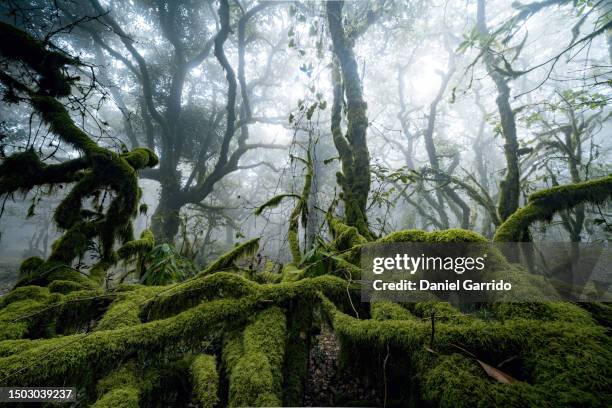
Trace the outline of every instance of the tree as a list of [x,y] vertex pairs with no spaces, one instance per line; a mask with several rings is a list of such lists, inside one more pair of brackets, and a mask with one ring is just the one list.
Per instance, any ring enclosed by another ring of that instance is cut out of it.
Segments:
[[[328,1],[326,5],[326,12],[333,49],[334,61],[332,70],[333,96],[331,130],[334,143],[339,153],[343,171],[337,174],[337,180],[342,190],[346,223],[356,228],[363,235],[369,238],[373,237],[368,227],[366,211],[368,195],[370,188],[370,160],[366,137],[368,122],[366,114],[366,104],[363,98],[362,87],[352,43],[355,39],[347,36],[342,21],[343,1]],[[343,134],[341,126],[342,116],[342,103],[346,95],[347,133]]]
[[[24,3],[8,1],[0,10],[12,9],[11,24],[0,22],[0,114],[0,195],[7,199],[29,191],[26,203],[6,212],[29,213],[45,204],[64,231],[46,259],[32,257],[22,261],[13,290],[0,297],[0,386],[75,387],[76,405],[99,407],[340,406],[359,404],[373,406],[573,406],[607,407],[612,396],[612,307],[606,303],[556,300],[568,290],[543,275],[533,275],[493,245],[540,237],[532,226],[557,219],[579,238],[600,239],[588,226],[609,227],[605,212],[612,196],[608,139],[610,92],[588,73],[609,54],[601,41],[593,42],[593,60],[568,62],[568,71],[582,77],[562,83],[572,92],[558,89],[558,78],[537,88],[542,79],[526,72],[512,85],[516,92],[538,88],[512,101],[524,205],[501,221],[494,186],[507,170],[493,148],[504,136],[487,130],[500,90],[477,87],[475,99],[451,87],[453,67],[476,66],[449,47],[463,28],[437,23],[462,20],[469,3],[427,4],[427,15],[406,6],[415,2],[294,3],[278,14],[260,3],[137,0],[78,18],[71,1],[29,0]],[[372,280],[366,250],[406,248],[416,245],[437,247],[446,258],[448,245],[469,245],[468,252],[486,250],[486,269],[465,278],[512,282],[513,292],[489,291],[475,304],[459,293],[428,292],[410,302],[362,298]],[[136,222],[145,228],[137,239],[131,233],[135,214],[148,210],[141,198],[155,195],[143,173],[160,174],[153,149],[125,147],[135,141],[174,157],[180,195],[209,182],[212,193],[181,208],[177,247],[156,238],[142,214]],[[512,61],[517,45],[484,41],[476,30],[465,39],[492,53],[496,70],[508,82],[544,48],[557,56],[557,38],[531,40],[519,60]],[[584,2],[537,0],[527,5],[495,3],[488,13],[529,15],[557,3],[573,14],[558,16],[561,21],[594,21],[599,10]],[[453,193],[464,202],[477,202],[497,229],[491,240],[473,231],[443,227],[436,205],[454,222],[466,217]],[[290,155],[258,157],[254,163],[230,162],[251,137],[262,141],[291,140]],[[173,87],[180,79],[174,68],[201,50],[208,39],[213,57],[186,74],[176,107],[178,123],[166,123]],[[606,286],[597,275],[579,300],[606,300]],[[258,114],[283,117],[284,130],[251,124]],[[413,224],[440,231],[395,228],[414,205]],[[143,91],[142,70],[130,46],[143,58],[150,80],[149,101]],[[287,200],[293,205],[276,213],[267,212],[263,227],[254,214]],[[489,38],[515,34],[515,17],[500,23],[511,31],[492,29]],[[417,44],[414,61],[392,55],[412,42]],[[288,57],[279,64],[272,55],[287,41]],[[180,255],[195,259],[206,253],[199,273]],[[163,122],[167,127],[174,147],[166,149]],[[339,185],[326,175],[340,167]],[[58,190],[55,202],[38,198]],[[327,96],[334,96],[331,116],[327,110]],[[444,50],[441,35],[454,37]],[[547,265],[574,259],[544,259]],[[127,35],[118,37],[112,21]],[[227,168],[245,171],[230,177]],[[341,188],[344,210],[335,193]],[[326,224],[311,215],[323,213]],[[270,34],[282,26],[280,38]]]
[[[239,169],[239,161],[247,151],[260,148],[285,148],[271,144],[248,144],[248,125],[257,119],[252,116],[249,100],[255,86],[262,78],[255,79],[252,84],[248,84],[245,76],[246,28],[260,11],[274,4],[261,3],[243,12],[237,23],[238,33],[238,75],[226,57],[224,47],[231,30],[229,16],[231,6],[221,4],[218,15],[219,31],[194,51],[195,44],[202,44],[199,32],[191,38],[192,44],[186,44],[184,38],[189,26],[184,15],[200,18],[201,11],[192,4],[177,2],[157,2],[153,8],[165,40],[173,47],[172,62],[169,73],[171,80],[162,106],[157,105],[155,94],[160,86],[150,73],[150,64],[134,45],[134,40],[121,27],[108,10],[104,9],[97,0],[91,0],[94,10],[119,38],[135,63],[127,59],[109,45],[92,29],[88,30],[93,39],[113,56],[124,63],[141,84],[143,92],[145,123],[150,116],[159,130],[159,143],[155,143],[155,148],[160,151],[160,170],[147,172],[145,176],[158,180],[161,185],[160,201],[153,218],[153,232],[162,241],[171,242],[177,234],[180,222],[179,212],[185,205],[198,203],[211,195],[216,184],[229,174]],[[204,62],[212,50],[227,79],[226,103],[223,115],[213,111],[205,128],[198,127],[200,134],[195,145],[200,151],[194,154],[186,149],[190,125],[183,99],[188,74]],[[192,162],[192,169],[185,182],[179,165],[185,157]],[[223,119],[226,127],[217,137],[217,129]],[[149,141],[158,139],[149,135]]]
[[501,74],[496,67],[498,63],[493,52],[490,48],[490,39],[486,22],[485,0],[478,0],[477,15],[477,29],[481,37],[481,43],[483,58],[488,74],[495,84],[498,94],[496,101],[501,122],[501,132],[504,139],[504,154],[506,161],[506,171],[505,176],[499,187],[498,214],[501,221],[507,219],[509,215],[515,212],[519,208],[520,186],[520,171],[518,155],[519,146],[518,142],[514,112],[510,104],[510,88],[508,84],[508,78]]
[[[145,148],[140,148],[119,154],[97,144],[82,130],[77,127],[60,99],[71,95],[71,88],[78,78],[69,74],[68,67],[78,67],[82,64],[76,59],[62,52],[50,50],[51,44],[37,40],[15,27],[1,22],[0,28],[6,41],[0,47],[0,52],[9,65],[0,72],[0,80],[4,86],[3,92],[5,100],[14,103],[28,103],[52,132],[73,149],[81,153],[81,157],[54,164],[44,163],[33,149],[11,155],[0,166],[0,194],[7,195],[19,190],[28,191],[39,185],[57,185],[63,183],[75,183],[71,190],[55,210],[54,219],[58,227],[67,232],[55,242],[47,263],[46,272],[38,271],[43,276],[59,265],[70,265],[74,259],[83,255],[89,249],[93,239],[97,239],[100,245],[99,254],[100,262],[107,264],[115,261],[113,246],[118,239],[124,242],[132,239],[131,219],[137,214],[139,194],[137,170],[157,165],[157,158],[153,152]],[[93,197],[91,209],[84,207],[84,201]],[[100,195],[109,190],[111,198],[107,201]],[[20,71],[19,64],[27,67]]]

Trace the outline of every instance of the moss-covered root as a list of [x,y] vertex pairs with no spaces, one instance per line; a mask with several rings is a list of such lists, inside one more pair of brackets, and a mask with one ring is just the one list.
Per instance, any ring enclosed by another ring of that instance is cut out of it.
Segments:
[[0,340],[19,339],[25,337],[36,322],[33,318],[28,319],[22,317],[36,314],[43,310],[46,306],[49,300],[50,294],[48,289],[35,286],[24,286],[14,290],[4,297],[0,302]]
[[219,377],[216,366],[215,356],[211,355],[203,354],[196,357],[190,367],[191,377],[193,384],[194,391],[198,401],[203,408],[213,408],[217,403],[218,399]]
[[207,268],[200,272],[199,276],[205,276],[215,272],[231,268],[235,261],[241,258],[253,255],[259,250],[259,238],[255,238],[239,245],[234,248],[220,257],[208,266]]
[[550,221],[558,211],[572,208],[580,204],[588,202],[593,203],[600,203],[612,197],[612,174],[606,177],[585,182],[559,186],[537,192],[529,196],[528,204],[511,215],[497,230],[493,240],[500,242],[518,242],[522,241],[530,225],[537,221]]
[[98,384],[98,393],[100,397],[93,405],[94,408],[138,408],[139,406],[141,383],[133,363],[128,363],[101,380]]
[[223,358],[229,380],[229,406],[282,406],[282,369],[285,352],[286,330],[286,319],[282,310],[276,307],[272,307],[258,314],[254,322],[246,327],[242,335],[234,334],[229,336],[226,340],[223,352]]
[[[419,389],[419,398],[428,406],[459,406],[464,407],[517,406],[572,407],[577,406],[600,407],[609,406],[612,373],[609,362],[612,357],[612,344],[604,329],[596,324],[577,306],[565,303],[516,306],[521,310],[503,312],[510,318],[501,322],[489,322],[474,318],[443,320],[436,324],[435,338],[431,337],[431,326],[427,320],[405,319],[403,311],[389,305],[378,304],[372,314],[377,319],[359,320],[339,312],[324,299],[325,310],[330,311],[334,328],[344,347],[354,345],[380,350],[387,345],[400,349],[402,354],[394,357],[399,360],[409,354],[411,369]],[[520,368],[510,368],[510,375],[519,375],[517,383],[502,384],[489,377],[476,359],[458,350],[457,345],[473,353],[486,362],[495,364],[515,355]],[[434,305],[426,303],[415,308],[414,313],[418,317]],[[457,313],[442,304],[436,304],[447,313]],[[400,318],[393,317],[396,312]]]
[[140,311],[140,306],[147,301],[153,298],[157,293],[162,290],[158,287],[142,287],[131,291],[122,292],[118,297],[111,305],[97,325],[95,330],[108,330],[132,326],[141,323],[139,315]]
[[304,403],[304,398],[305,386],[308,374],[308,366],[310,351],[310,336],[312,331],[313,319],[313,302],[306,299],[299,299],[290,303],[287,315],[287,338],[283,390],[283,400],[284,406],[302,406]]
[[357,228],[349,226],[333,216],[328,216],[327,221],[334,240],[329,244],[333,249],[341,251],[349,249],[355,246],[363,245],[369,241],[358,232]]
[[0,299],[0,341],[5,340],[27,338],[32,339],[43,338],[82,330],[88,325],[92,318],[98,315],[98,311],[104,308],[108,298],[113,296],[104,296],[100,291],[78,290],[63,294],[54,290],[74,282],[58,280],[48,288],[36,286],[23,286],[15,289]]
[[377,320],[412,320],[416,318],[406,309],[399,304],[390,301],[382,300],[380,301],[372,302],[370,306],[372,319]]

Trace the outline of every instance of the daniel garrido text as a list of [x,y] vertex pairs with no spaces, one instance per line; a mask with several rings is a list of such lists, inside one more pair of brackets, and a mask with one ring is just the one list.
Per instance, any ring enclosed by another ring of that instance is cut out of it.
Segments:
[[471,280],[460,280],[452,281],[446,280],[443,282],[433,282],[423,279],[418,281],[402,280],[398,282],[387,282],[379,279],[372,282],[372,286],[375,291],[428,291],[456,291],[460,290],[473,291],[510,291],[512,288],[512,284],[503,280],[486,282],[475,282]]

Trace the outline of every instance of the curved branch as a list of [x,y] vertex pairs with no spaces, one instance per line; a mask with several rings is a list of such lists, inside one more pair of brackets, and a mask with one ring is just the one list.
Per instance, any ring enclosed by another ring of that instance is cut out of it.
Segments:
[[550,221],[558,211],[570,209],[584,203],[601,203],[612,197],[612,175],[600,179],[554,187],[534,193],[529,197],[528,204],[511,215],[498,229],[493,240],[504,242],[518,242],[524,240],[530,225],[537,221]]

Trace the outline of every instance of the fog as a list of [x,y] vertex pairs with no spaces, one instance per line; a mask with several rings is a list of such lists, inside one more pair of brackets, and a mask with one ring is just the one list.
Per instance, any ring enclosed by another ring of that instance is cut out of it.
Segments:
[[[3,2],[2,20],[20,27],[79,60],[80,65],[70,74],[79,76],[66,103],[74,119],[96,142],[117,152],[145,145],[160,157],[160,166],[140,171],[141,201],[149,207],[133,221],[135,235],[151,227],[161,241],[174,242],[177,248],[193,244],[197,253],[188,254],[200,268],[238,242],[261,236],[260,254],[281,263],[289,260],[287,221],[296,203],[290,198],[256,216],[255,209],[277,194],[302,194],[307,151],[312,155],[314,174],[309,204],[310,230],[299,231],[306,252],[317,238],[329,236],[324,215],[342,191],[335,178],[341,168],[330,127],[333,55],[323,2],[232,2],[230,12],[231,29],[223,48],[236,83],[235,134],[228,144],[229,156],[243,148],[234,166],[215,175],[227,125],[228,80],[213,43],[221,28],[216,2],[134,0],[130,1],[52,1]],[[459,197],[453,201],[451,193],[435,198],[441,186],[431,169],[474,187],[496,205],[507,167],[498,100],[500,92],[490,72],[495,71],[508,86],[519,150],[520,182],[519,207],[525,204],[527,195],[546,187],[597,178],[610,173],[612,138],[609,112],[612,46],[610,28],[592,36],[611,19],[609,2],[542,1],[528,5],[505,1],[487,1],[484,20],[489,37],[477,30],[477,1],[353,1],[345,3],[343,21],[351,39],[367,110],[367,140],[372,178],[367,211],[370,229],[376,236],[407,228],[431,229],[468,227],[490,238],[496,228],[481,203],[454,181],[443,182]],[[61,235],[51,217],[69,188],[38,186],[28,191],[6,193],[0,227],[0,255],[4,268],[12,271],[25,256],[48,256],[54,240]],[[48,163],[59,163],[81,154],[56,136],[25,103],[1,105],[2,158],[32,148]],[[607,240],[609,206],[587,207],[584,224],[578,233],[582,241]],[[572,174],[561,143],[562,126],[580,126],[578,174]],[[560,217],[531,230],[535,239],[568,239]],[[425,142],[430,131],[437,161],[433,162]],[[340,199],[336,210],[342,215],[344,206]]]

